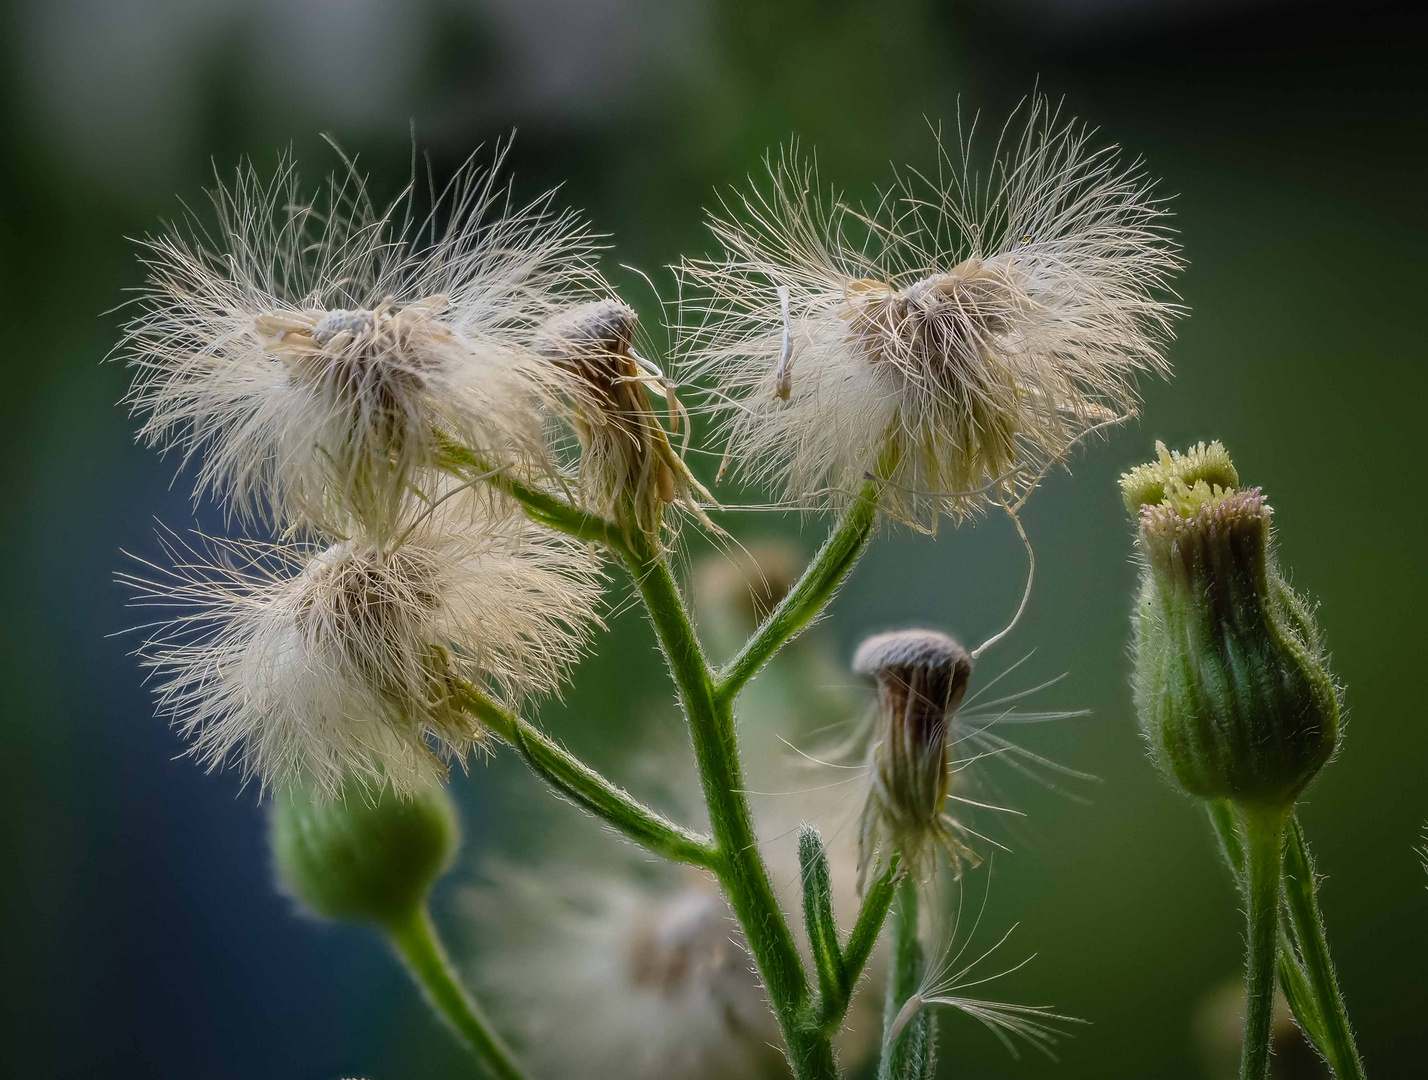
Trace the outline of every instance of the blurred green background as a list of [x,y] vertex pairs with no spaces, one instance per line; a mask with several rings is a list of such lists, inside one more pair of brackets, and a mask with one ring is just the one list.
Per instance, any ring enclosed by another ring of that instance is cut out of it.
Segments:
[[[1054,1065],[1032,1056],[1016,1063],[968,1020],[945,1023],[946,1076],[1201,1077],[1194,1012],[1240,965],[1241,916],[1198,809],[1163,786],[1144,757],[1130,708],[1125,632],[1134,571],[1114,476],[1149,455],[1152,440],[1224,439],[1247,480],[1267,488],[1294,583],[1316,596],[1351,710],[1344,751],[1311,790],[1302,813],[1326,878],[1321,898],[1371,1075],[1418,1076],[1428,1007],[1428,881],[1413,850],[1428,814],[1428,737],[1422,721],[1425,587],[1424,298],[1428,285],[1428,88],[1423,17],[1394,5],[1047,0],[971,3],[598,0],[214,0],[19,0],[0,15],[0,234],[6,483],[0,810],[4,852],[0,1072],[12,1077],[419,1077],[461,1075],[464,1066],[373,935],[300,921],[271,889],[261,809],[232,773],[203,775],[156,719],[123,630],[139,620],[111,579],[124,550],[152,553],[154,524],[222,526],[211,506],[190,507],[187,480],[133,443],[119,364],[101,365],[123,315],[108,313],[141,278],[130,242],[249,154],[263,167],[292,144],[313,181],[335,163],[317,136],[329,131],[394,193],[408,170],[410,123],[442,175],[480,143],[519,129],[512,161],[521,194],[554,185],[617,239],[608,267],[653,324],[657,299],[618,263],[644,268],[668,296],[667,262],[708,249],[700,209],[791,134],[817,149],[825,177],[866,196],[894,162],[930,160],[926,123],[980,111],[996,121],[1037,84],[1164,177],[1188,259],[1173,382],[1147,386],[1145,416],[1050,479],[1025,515],[1039,558],[1036,595],[1000,665],[1034,649],[1034,674],[1070,673],[1039,705],[1093,709],[1093,717],[1030,732],[1031,747],[1101,778],[1086,806],[1026,783],[1004,786],[1030,817],[996,867],[994,926],[1020,922],[1019,948],[1039,955],[1004,991],[1090,1020]],[[1020,593],[1024,557],[1005,524],[992,520],[930,540],[896,532],[881,538],[835,606],[824,632],[845,657],[864,632],[924,621],[976,640],[1000,626]],[[547,723],[594,760],[614,764],[651,714],[670,724],[669,692],[647,627],[626,613]],[[458,780],[474,857],[514,842],[521,799],[543,797],[507,762]],[[733,522],[741,536],[782,533],[812,551],[821,527],[762,515]],[[437,896],[438,919],[450,923],[452,884]]]

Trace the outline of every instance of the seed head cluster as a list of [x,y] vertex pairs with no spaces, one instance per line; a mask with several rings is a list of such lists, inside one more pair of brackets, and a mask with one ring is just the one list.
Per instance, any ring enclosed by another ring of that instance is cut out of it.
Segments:
[[[233,760],[264,787],[304,784],[331,795],[353,774],[410,792],[481,742],[483,731],[462,704],[474,690],[511,702],[559,689],[598,614],[600,576],[591,552],[528,521],[512,491],[566,500],[659,547],[673,506],[712,530],[711,497],[684,461],[691,421],[663,372],[644,355],[637,315],[598,273],[599,238],[548,195],[519,206],[499,176],[504,147],[487,168],[470,159],[422,211],[414,184],[382,208],[350,160],[314,199],[305,197],[291,158],[268,183],[249,165],[212,193],[212,224],[193,214],[142,243],[148,277],[119,348],[136,372],[128,401],[143,418],[141,437],[194,465],[197,496],[211,493],[253,538],[208,544],[203,555],[169,544],[175,565],[138,584],[142,603],[178,605],[141,648],[166,711],[210,766]],[[872,212],[818,197],[816,171],[791,152],[771,165],[772,187],[741,196],[711,223],[725,256],[683,264],[677,340],[681,379],[701,382],[739,474],[776,485],[798,507],[838,506],[876,478],[886,513],[917,526],[1025,491],[1086,432],[1134,411],[1136,374],[1167,369],[1162,352],[1176,308],[1159,297],[1179,262],[1147,180],[1037,98],[1027,107],[1023,129],[1000,139],[989,179],[941,149],[935,178],[905,173]],[[904,797],[940,803],[937,772],[903,760],[884,739],[878,765],[884,809],[864,824],[869,851],[910,835],[899,817]],[[903,696],[951,713],[957,702],[914,681]],[[906,733],[932,747],[935,731]]]
[[249,166],[213,194],[217,229],[188,222],[144,243],[150,277],[121,346],[137,373],[129,400],[145,417],[142,436],[197,461],[198,489],[211,491],[244,525],[269,527],[278,538],[166,545],[173,564],[130,577],[142,603],[173,608],[139,651],[154,673],[159,704],[209,767],[232,761],[264,788],[301,786],[335,797],[351,777],[387,783],[410,794],[482,742],[483,730],[461,703],[472,687],[510,703],[558,689],[598,617],[600,573],[588,549],[528,522],[514,502],[451,472],[449,449],[533,484],[557,482],[560,468],[547,428],[574,420],[564,372],[533,346],[539,327],[607,290],[594,268],[595,240],[578,218],[552,210],[550,196],[517,208],[497,179],[500,150],[491,169],[468,162],[422,219],[410,188],[383,211],[376,208],[354,166],[330,180],[320,200],[304,202],[291,160],[268,185]]

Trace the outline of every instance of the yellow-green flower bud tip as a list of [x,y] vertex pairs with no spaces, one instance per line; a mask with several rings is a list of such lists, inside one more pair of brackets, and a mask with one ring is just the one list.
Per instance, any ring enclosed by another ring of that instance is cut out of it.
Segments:
[[1239,487],[1239,477],[1224,446],[1219,441],[1200,443],[1184,452],[1170,451],[1163,442],[1156,441],[1157,460],[1134,468],[1121,477],[1120,482],[1127,510],[1135,517],[1143,505],[1155,505],[1164,502],[1168,494],[1181,489],[1192,489],[1202,484],[1212,491],[1216,488],[1231,490]]
[[956,867],[962,858],[976,864],[976,856],[956,837],[954,824],[945,811],[951,779],[948,749],[954,715],[965,694],[972,671],[972,658],[956,640],[934,631],[908,630],[877,635],[864,641],[854,656],[853,671],[877,680],[878,704],[871,753],[871,786],[862,817],[859,858],[860,891],[869,874],[896,850],[914,875],[925,876],[938,849],[947,850]]
[[358,781],[349,781],[340,800],[314,799],[298,789],[281,793],[275,801],[270,822],[270,839],[280,888],[311,913],[324,918],[389,924],[411,915],[425,900],[433,885],[449,866],[459,845],[459,826],[453,802],[443,786],[431,783],[409,798],[396,796],[388,785],[376,790]]
[[1171,780],[1194,796],[1286,809],[1335,751],[1340,729],[1340,699],[1310,610],[1284,582],[1271,551],[1271,510],[1259,488],[1239,489],[1237,473],[1220,443],[1211,443],[1177,455],[1158,445],[1159,460],[1123,475],[1121,483],[1128,507],[1138,520],[1141,585],[1135,616],[1135,698],[1140,721],[1156,762]]

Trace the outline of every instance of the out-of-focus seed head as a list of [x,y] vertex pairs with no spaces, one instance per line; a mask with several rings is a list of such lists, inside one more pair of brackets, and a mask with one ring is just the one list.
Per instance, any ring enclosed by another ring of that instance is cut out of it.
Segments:
[[1157,444],[1158,460],[1124,474],[1121,483],[1127,505],[1138,522],[1141,585],[1135,617],[1136,701],[1141,723],[1157,763],[1172,781],[1192,795],[1278,809],[1289,806],[1334,752],[1340,731],[1340,698],[1311,609],[1287,586],[1271,550],[1271,510],[1259,488],[1239,489],[1238,475],[1222,445],[1212,442],[1178,455]]
[[533,1065],[544,1075],[610,1080],[786,1080],[791,1074],[781,1049],[781,1036],[741,932],[716,884],[700,875],[658,884],[635,873],[586,869],[566,861],[556,874],[553,866],[524,873],[505,868],[499,887],[473,895],[483,932],[493,939],[474,972],[525,1039]]
[[709,554],[694,564],[692,578],[694,604],[709,646],[717,656],[732,654],[743,644],[754,627],[771,613],[798,579],[801,569],[798,550],[785,542],[755,541],[748,545]]
[[878,701],[871,753],[872,784],[862,817],[859,863],[860,887],[896,851],[912,873],[924,877],[939,849],[947,852],[957,867],[964,858],[975,865],[978,857],[957,836],[955,823],[945,811],[951,780],[949,749],[952,719],[968,687],[972,669],[972,658],[960,644],[946,635],[926,630],[907,630],[878,635],[865,641],[854,654],[853,671],[876,680]]

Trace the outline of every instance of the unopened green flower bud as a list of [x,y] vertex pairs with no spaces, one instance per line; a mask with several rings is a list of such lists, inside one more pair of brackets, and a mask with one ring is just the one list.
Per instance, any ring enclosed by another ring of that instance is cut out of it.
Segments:
[[871,787],[862,818],[859,860],[860,890],[869,872],[896,850],[913,874],[923,876],[938,848],[948,851],[955,861],[964,858],[976,864],[976,857],[955,835],[953,822],[944,811],[950,788],[951,766],[948,754],[951,724],[968,686],[973,664],[968,652],[948,636],[928,630],[909,630],[878,635],[865,641],[855,653],[853,671],[877,680],[878,704],[871,753]]
[[1159,459],[1125,474],[1120,481],[1128,508],[1138,521],[1142,580],[1135,618],[1135,697],[1140,720],[1158,765],[1175,783],[1195,796],[1269,808],[1287,808],[1334,752],[1339,735],[1339,695],[1310,608],[1286,585],[1271,550],[1271,510],[1259,488],[1243,489],[1223,445],[1211,443],[1178,455],[1157,444]]
[[459,826],[453,802],[443,786],[431,783],[410,798],[398,797],[387,785],[378,790],[353,779],[347,783],[341,800],[312,799],[300,790],[279,794],[271,815],[270,838],[280,888],[313,913],[324,918],[392,924],[411,916],[424,902],[433,885],[450,864],[459,844]]

